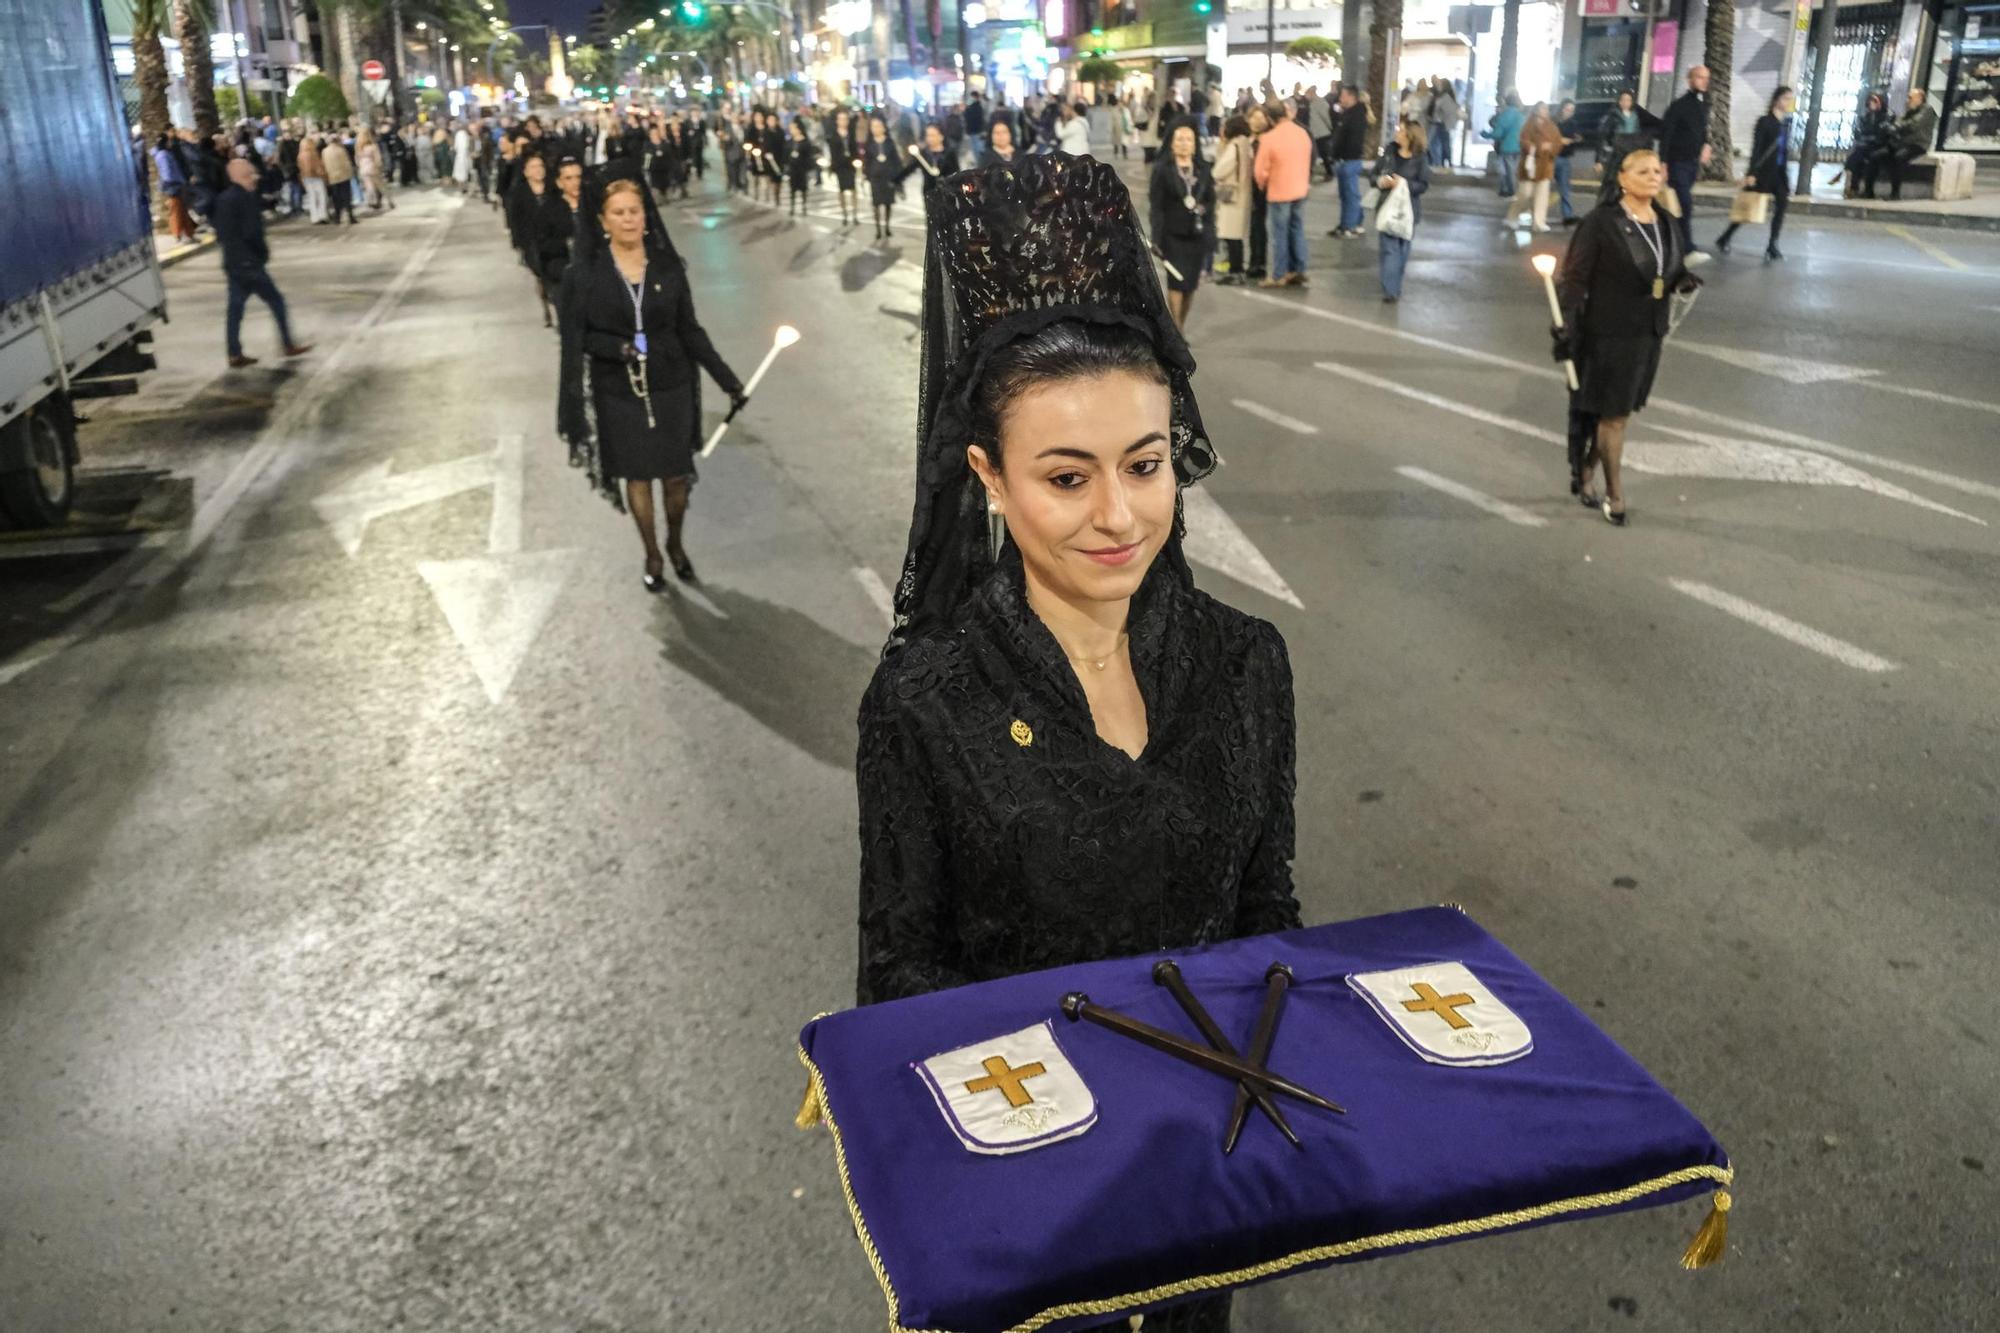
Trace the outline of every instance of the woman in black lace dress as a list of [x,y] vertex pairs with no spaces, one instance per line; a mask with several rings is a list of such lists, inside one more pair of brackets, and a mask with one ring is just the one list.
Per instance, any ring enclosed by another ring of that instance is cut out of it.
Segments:
[[[1110,166],[1056,154],[965,177],[938,195],[930,216],[925,291],[925,356],[917,497],[894,634],[861,706],[858,767],[862,849],[859,1000],[870,1003],[1036,969],[1281,930],[1300,924],[1292,887],[1294,726],[1290,666],[1278,631],[1197,591],[1181,550],[1178,490],[1214,467],[1188,381],[1194,363],[1168,316],[1124,187]],[[1229,1327],[1229,1297],[1202,1299],[1147,1316],[1146,1329],[1208,1333]]]

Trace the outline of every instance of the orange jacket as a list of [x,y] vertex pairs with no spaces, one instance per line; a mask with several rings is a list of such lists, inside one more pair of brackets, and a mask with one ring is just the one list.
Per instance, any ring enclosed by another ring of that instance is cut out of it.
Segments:
[[[1545,181],[1553,178],[1556,158],[1564,148],[1564,139],[1553,118],[1544,117],[1527,121],[1520,131],[1521,154],[1520,179],[1527,181]],[[1533,169],[1529,168],[1532,153]]]
[[1265,190],[1267,202],[1279,203],[1296,201],[1305,198],[1309,191],[1312,142],[1307,132],[1292,119],[1288,118],[1277,123],[1258,140],[1253,179]]

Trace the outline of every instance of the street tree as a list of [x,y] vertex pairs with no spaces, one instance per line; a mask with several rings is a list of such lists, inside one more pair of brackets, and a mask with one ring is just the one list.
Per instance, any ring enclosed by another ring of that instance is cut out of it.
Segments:
[[350,103],[336,83],[325,74],[314,74],[305,78],[291,90],[288,109],[291,114],[311,123],[344,123],[351,113]]
[[1388,65],[1388,56],[1392,35],[1398,35],[1403,22],[1403,0],[1376,0],[1369,28],[1369,54],[1366,87],[1373,96],[1376,114],[1366,129],[1366,154],[1371,157],[1377,153],[1381,128],[1396,95],[1396,88],[1389,86],[1391,77]]
[[175,35],[180,47],[185,82],[188,90],[195,129],[204,139],[216,133],[220,125],[214,82],[214,73],[210,37],[216,19],[212,0],[172,0]]
[[1736,16],[1736,0],[1709,0],[1704,33],[1704,62],[1710,70],[1708,140],[1712,150],[1711,160],[1704,169],[1706,179],[1725,181],[1733,179],[1734,171],[1730,119],[1733,67],[1733,41]]
[[1320,68],[1326,68],[1338,65],[1342,57],[1342,49],[1339,40],[1317,35],[1309,35],[1293,39],[1285,47],[1285,55],[1292,61]]
[[168,0],[132,0],[132,46],[134,58],[134,79],[139,92],[139,123],[147,151],[146,157],[152,189],[150,199],[155,230],[164,230],[166,226],[164,202],[159,192],[157,170],[150,151],[162,135],[171,131],[171,119],[167,95],[168,69],[160,31],[168,19]]
[[1502,13],[1502,33],[1497,65],[1495,91],[1495,106],[1503,105],[1507,93],[1516,89],[1517,74],[1520,0],[1505,0]]

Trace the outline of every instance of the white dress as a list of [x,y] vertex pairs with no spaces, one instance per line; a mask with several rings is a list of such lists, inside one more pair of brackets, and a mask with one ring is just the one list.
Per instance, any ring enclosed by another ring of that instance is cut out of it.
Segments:
[[460,128],[454,135],[453,179],[463,184],[468,181],[472,173],[472,137],[466,129]]

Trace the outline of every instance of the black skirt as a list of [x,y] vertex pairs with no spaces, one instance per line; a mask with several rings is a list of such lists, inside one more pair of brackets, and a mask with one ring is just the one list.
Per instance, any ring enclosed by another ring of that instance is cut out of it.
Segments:
[[1176,279],[1171,271],[1164,274],[1168,290],[1180,293],[1189,293],[1195,290],[1207,258],[1207,241],[1205,236],[1186,238],[1162,236],[1156,238],[1156,243],[1167,261],[1181,276]]
[[[631,480],[695,478],[696,386],[692,381],[651,388],[652,422],[649,426],[645,406],[626,386],[623,367],[607,368],[602,362],[593,368],[593,400],[603,476]],[[615,391],[605,383],[607,376],[617,376]]]
[[1618,337],[1592,337],[1584,342],[1577,364],[1580,386],[1575,398],[1576,408],[1600,418],[1622,418],[1645,406],[1661,359],[1664,338],[1652,335]]

